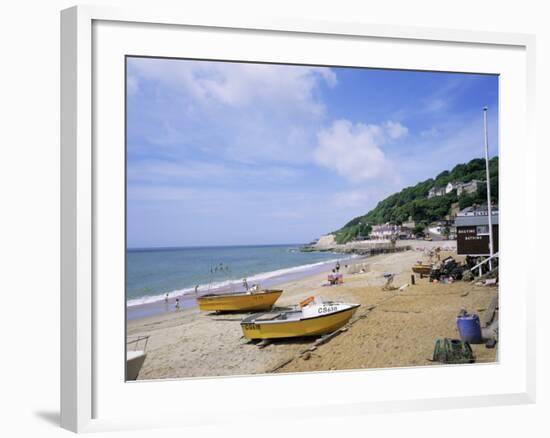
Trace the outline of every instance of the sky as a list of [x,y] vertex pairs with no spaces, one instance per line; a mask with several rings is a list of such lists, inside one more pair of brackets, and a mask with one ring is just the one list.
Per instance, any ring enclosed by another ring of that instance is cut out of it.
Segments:
[[331,67],[304,66],[128,57],[127,62],[127,243],[129,248],[305,243],[337,229],[356,216],[364,214],[389,195],[459,164],[484,155],[482,107],[489,106],[488,116],[490,156],[498,155],[498,76],[489,75]]

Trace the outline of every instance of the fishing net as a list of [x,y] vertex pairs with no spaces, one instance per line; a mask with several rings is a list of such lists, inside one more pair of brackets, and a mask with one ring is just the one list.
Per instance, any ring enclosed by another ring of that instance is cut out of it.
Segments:
[[438,362],[446,364],[456,364],[473,363],[475,359],[473,352],[469,344],[460,340],[445,338],[438,338],[436,341],[432,360]]

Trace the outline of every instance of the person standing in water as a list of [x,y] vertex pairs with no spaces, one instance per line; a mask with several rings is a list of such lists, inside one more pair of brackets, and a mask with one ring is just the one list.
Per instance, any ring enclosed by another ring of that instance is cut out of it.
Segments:
[[179,298],[176,298],[175,301],[175,308],[177,312],[180,308]]
[[340,265],[339,261],[336,262],[335,270],[337,274],[339,273]]

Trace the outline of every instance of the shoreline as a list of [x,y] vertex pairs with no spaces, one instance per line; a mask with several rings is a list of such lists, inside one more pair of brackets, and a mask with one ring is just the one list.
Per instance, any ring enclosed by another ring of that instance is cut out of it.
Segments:
[[[419,250],[379,255],[351,262],[348,270],[344,270],[344,284],[326,287],[326,271],[277,285],[285,290],[275,305],[282,306],[296,304],[308,296],[317,295],[326,300],[338,300],[361,304],[348,330],[327,343],[317,347],[307,355],[302,355],[303,350],[314,345],[315,338],[300,338],[275,341],[262,349],[242,337],[240,322],[246,313],[217,314],[200,311],[195,308],[155,315],[127,322],[127,336],[150,335],[146,359],[137,380],[261,374],[309,371],[320,371],[411,366],[435,366],[430,360],[437,337],[458,338],[455,317],[462,308],[482,315],[498,291],[495,287],[477,286],[460,281],[451,284],[436,284],[417,278],[415,287],[411,285],[400,291],[382,291],[384,271],[395,273],[394,285],[398,287],[410,282],[411,266],[422,258],[423,252]],[[472,345],[477,363],[497,361],[497,349],[488,349],[483,345]],[[441,256],[453,255],[449,252]]]
[[[321,273],[329,273],[338,260],[343,266],[364,258],[353,254],[343,254],[335,252],[335,256],[342,255],[330,260],[286,268],[268,272],[261,272],[250,277],[249,284],[256,282],[263,288],[273,287]],[[193,288],[184,288],[169,293],[168,303],[164,300],[165,294],[161,294],[139,298],[133,298],[127,302],[126,311],[126,317],[128,321],[155,315],[168,313],[175,310],[176,297],[180,300],[180,308],[185,309],[196,307],[196,298]],[[199,285],[199,296],[208,293],[220,294],[226,292],[232,291],[237,287],[241,288],[242,280],[228,280],[213,286]],[[146,301],[138,304],[127,304],[139,300]]]

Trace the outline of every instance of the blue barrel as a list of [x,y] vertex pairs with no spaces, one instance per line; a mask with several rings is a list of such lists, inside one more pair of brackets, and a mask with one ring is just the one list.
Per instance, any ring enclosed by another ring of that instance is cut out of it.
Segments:
[[464,313],[457,316],[457,327],[459,331],[461,340],[467,342],[471,344],[478,344],[483,343],[482,338],[479,316],[475,314],[470,314]]

